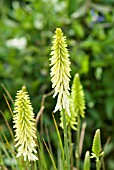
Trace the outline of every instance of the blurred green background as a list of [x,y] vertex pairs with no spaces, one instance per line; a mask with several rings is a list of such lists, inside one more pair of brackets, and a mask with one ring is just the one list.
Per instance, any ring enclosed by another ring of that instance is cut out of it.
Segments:
[[[83,121],[87,121],[86,135],[84,141],[82,160],[86,150],[91,150],[92,139],[95,131],[97,128],[101,128],[101,137],[103,148],[107,140],[110,136],[110,141],[107,147],[105,156],[106,168],[108,170],[114,170],[114,0],[65,0],[67,1],[59,0],[22,0],[18,1],[14,0],[0,0],[0,83],[3,83],[13,98],[15,99],[16,90],[20,90],[23,85],[26,85],[28,91],[32,102],[35,114],[39,111],[43,94],[50,92],[52,90],[51,85],[49,62],[52,37],[56,28],[59,27],[63,30],[64,34],[67,38],[67,42],[71,61],[72,76],[70,86],[71,86],[73,77],[77,72],[80,73],[81,81],[84,88],[86,103],[86,116]],[[52,112],[54,108],[56,100],[51,97],[46,98],[44,116],[43,118],[44,124],[48,129],[50,136],[52,147],[56,149],[57,143],[57,137],[54,129],[53,128]],[[0,84],[0,110],[2,110],[5,116],[12,127],[12,118],[4,98],[2,94],[6,93]],[[2,115],[0,115],[0,124],[10,142],[10,135],[8,131]],[[59,113],[56,113],[55,116],[59,124]],[[13,105],[9,99],[9,101],[13,110]],[[2,147],[2,142],[0,142],[0,147]],[[8,164],[7,159],[4,163]]]

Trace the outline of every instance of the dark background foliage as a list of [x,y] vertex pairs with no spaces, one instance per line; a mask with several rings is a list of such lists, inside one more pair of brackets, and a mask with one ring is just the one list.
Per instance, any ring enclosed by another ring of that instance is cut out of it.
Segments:
[[[104,147],[108,138],[111,137],[110,143],[108,145],[105,158],[107,169],[114,170],[114,94],[114,0],[72,0],[61,1],[63,0],[28,0],[24,1],[6,0],[1,0],[0,3],[0,83],[3,83],[14,99],[17,90],[20,90],[23,85],[26,85],[28,93],[30,94],[35,114],[40,110],[41,99],[44,93],[48,93],[52,90],[49,69],[50,69],[49,64],[50,52],[52,37],[56,28],[58,27],[62,28],[63,32],[67,37],[67,42],[71,59],[72,79],[76,72],[80,73],[81,81],[84,88],[86,103],[86,116],[84,120],[87,122],[86,135],[84,141],[84,148],[83,153],[84,155],[86,150],[91,150],[92,139],[95,131],[99,127],[101,130],[102,143]],[[53,122],[51,114],[54,108],[56,100],[51,97],[46,98],[44,115],[44,124],[48,129],[53,147],[56,147],[56,135],[53,129]],[[0,108],[4,113],[8,121],[12,124],[12,119],[3,96],[4,91],[1,85],[0,88]],[[0,114],[0,122],[8,138],[10,137],[3,119]],[[59,112],[55,116],[59,123]],[[70,84],[72,84],[72,80]],[[13,108],[12,103],[11,106]]]

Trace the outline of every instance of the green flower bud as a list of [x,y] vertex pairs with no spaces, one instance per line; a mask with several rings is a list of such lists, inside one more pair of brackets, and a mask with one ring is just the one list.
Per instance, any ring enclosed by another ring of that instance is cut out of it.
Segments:
[[80,81],[79,74],[77,73],[74,78],[72,87],[71,92],[71,107],[72,113],[73,111],[76,117],[79,113],[83,118],[85,115],[85,110],[84,112],[85,108],[85,102],[83,88]]

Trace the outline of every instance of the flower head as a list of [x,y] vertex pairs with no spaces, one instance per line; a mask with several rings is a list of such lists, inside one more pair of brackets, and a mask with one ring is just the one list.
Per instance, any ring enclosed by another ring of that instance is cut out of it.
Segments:
[[92,148],[93,153],[98,157],[99,157],[101,150],[101,142],[100,133],[100,129],[97,129],[94,136]]
[[71,99],[72,113],[73,111],[76,116],[79,114],[83,117],[85,116],[85,110],[84,112],[85,108],[85,102],[83,88],[80,81],[79,74],[77,73],[74,78],[72,87],[71,92]]
[[84,164],[84,170],[90,170],[90,152],[88,150],[85,155]]
[[25,162],[28,157],[29,162],[30,161],[34,161],[38,159],[34,154],[34,153],[38,152],[35,149],[36,144],[35,143],[36,133],[35,135],[36,130],[35,123],[34,115],[32,106],[31,105],[30,99],[28,94],[27,94],[25,86],[23,86],[21,90],[17,92],[16,101],[15,99],[14,109],[13,113],[14,113],[13,119],[15,132],[15,139],[16,143],[15,147],[18,147],[18,152],[17,157],[20,157],[22,154],[24,157]]
[[50,76],[51,74],[52,88],[56,89],[53,97],[56,97],[54,96],[58,95],[57,103],[54,112],[58,111],[56,110],[62,111],[60,110],[65,109],[70,116],[69,105],[69,89],[70,73],[71,69],[70,68],[70,63],[68,51],[66,41],[66,37],[63,36],[63,33],[61,29],[59,28],[57,28],[53,37],[54,39],[52,43],[53,45],[51,49],[52,51],[51,53],[52,57],[50,58],[51,62],[50,66],[51,65],[52,66]]
[[100,133],[100,129],[97,129],[94,136],[92,148],[92,153],[90,154],[92,154],[91,158],[95,158],[96,160],[96,169],[101,169],[99,168],[100,166],[100,156],[101,158],[104,154],[104,152],[101,152],[101,140]]

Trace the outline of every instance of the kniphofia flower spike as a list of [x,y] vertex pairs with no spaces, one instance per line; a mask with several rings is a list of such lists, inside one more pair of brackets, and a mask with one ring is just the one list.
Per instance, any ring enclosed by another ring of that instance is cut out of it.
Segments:
[[27,94],[26,89],[24,85],[21,90],[17,92],[16,101],[15,99],[14,109],[13,113],[14,113],[13,119],[15,132],[15,139],[16,143],[15,147],[18,147],[18,152],[17,157],[21,157],[19,156],[23,155],[25,162],[28,158],[29,161],[34,161],[38,159],[35,155],[34,153],[37,153],[36,148],[35,150],[36,144],[35,145],[36,132],[35,121],[34,116],[33,109],[31,105],[30,99],[28,93]]
[[68,114],[70,115],[69,106],[69,89],[70,73],[71,69],[70,68],[70,63],[68,51],[66,42],[66,38],[63,34],[62,30],[59,28],[57,28],[53,37],[54,39],[52,43],[53,45],[51,49],[52,50],[51,55],[53,56],[49,59],[51,60],[51,64],[50,65],[52,66],[50,76],[51,74],[52,88],[56,89],[53,97],[56,97],[54,96],[58,95],[57,104],[56,104],[54,112],[59,111],[57,110],[62,111],[60,110],[65,109]]

